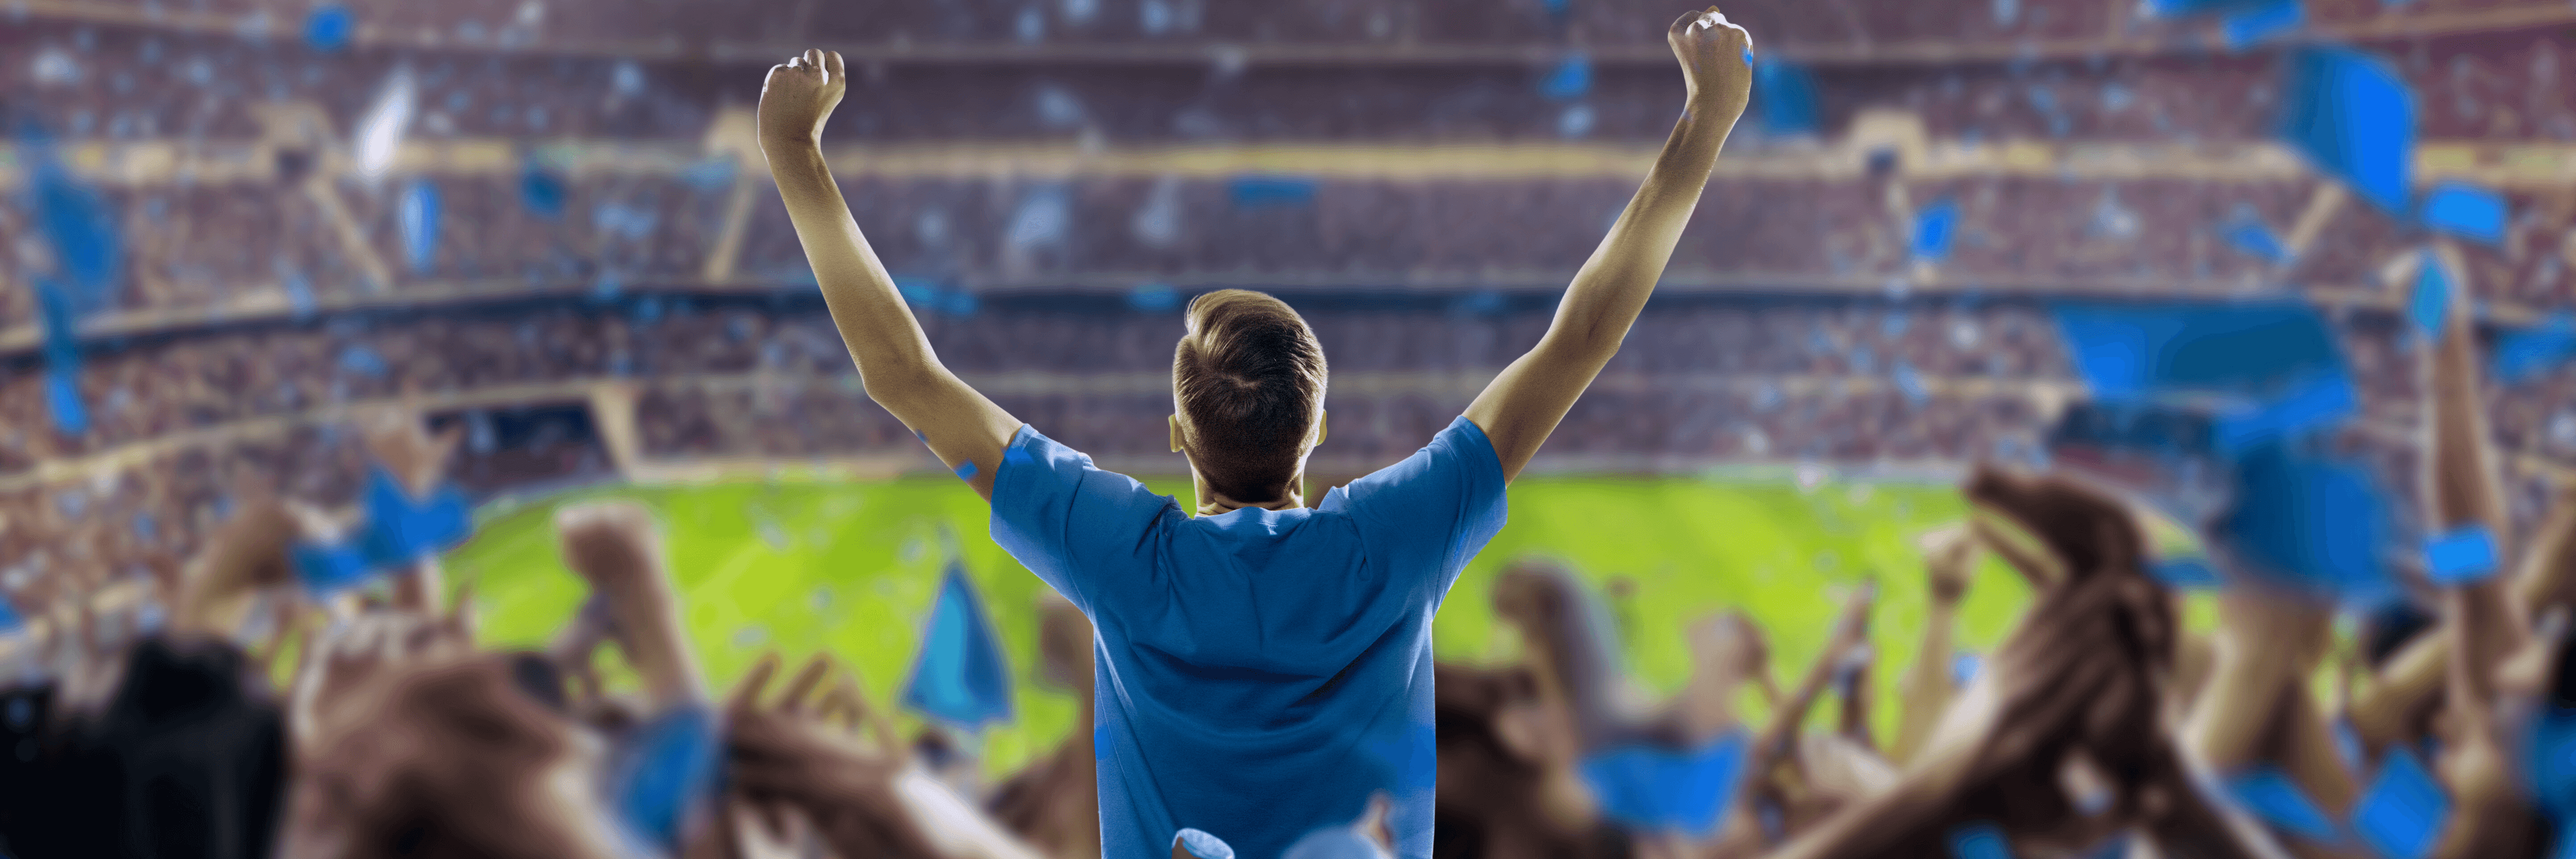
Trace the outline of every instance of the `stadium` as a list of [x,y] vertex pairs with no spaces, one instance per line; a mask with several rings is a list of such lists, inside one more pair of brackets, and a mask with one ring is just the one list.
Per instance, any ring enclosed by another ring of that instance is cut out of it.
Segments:
[[[472,505],[472,534],[439,558],[450,597],[470,591],[483,647],[544,649],[591,594],[557,547],[556,512],[603,498],[641,501],[659,521],[690,647],[718,691],[770,654],[832,653],[895,728],[963,758],[948,784],[971,801],[1084,741],[1092,701],[1047,675],[1045,584],[988,538],[990,512],[900,421],[868,399],[764,161],[754,115],[767,69],[812,45],[846,56],[850,87],[822,142],[851,210],[948,368],[1035,429],[1186,502],[1191,465],[1167,445],[1174,344],[1193,296],[1236,287],[1280,296],[1308,320],[1330,359],[1329,435],[1306,469],[1315,494],[1412,454],[1547,330],[1561,294],[1650,168],[1684,90],[1660,30],[1683,10],[1629,0],[1283,0],[947,0],[901,3],[524,0],[15,0],[0,4],[0,197],[0,618],[0,666],[45,678],[62,640],[130,640],[162,624],[198,557],[253,500],[284,497],[347,518],[368,503],[371,416],[395,411],[459,440],[441,478]],[[2103,385],[2061,309],[2187,302],[2313,307],[2358,398],[2318,440],[2383,489],[2396,546],[2443,532],[2424,487],[2439,404],[2419,284],[2446,278],[2484,351],[2563,331],[2576,300],[2576,91],[2559,55],[2576,48],[2576,9],[2549,0],[1736,0],[1724,13],[1754,35],[1755,90],[1658,287],[1621,350],[1510,489],[1511,522],[1456,580],[1433,628],[1441,661],[1495,672],[1545,656],[1496,608],[1513,569],[1559,566],[1607,611],[1623,700],[1672,697],[1696,676],[1692,622],[1731,609],[1751,617],[1785,678],[1828,660],[1848,600],[1872,593],[1871,665],[1820,695],[1884,745],[1904,728],[1907,673],[1935,609],[1918,535],[1971,516],[1959,487],[1981,463],[2047,471],[2066,416]],[[2552,362],[2472,388],[2504,531],[2543,532],[2576,459],[2576,373]],[[1013,686],[1008,717],[963,727],[903,706],[951,567],[965,572]],[[2364,57],[2401,87],[2397,179],[2339,164],[2296,133],[2317,56]],[[1960,654],[1995,654],[2037,599],[2001,557],[1983,561],[1954,619]],[[1614,847],[1435,846],[1439,855],[1634,855],[1651,839],[1620,834]],[[2447,230],[2422,202],[2452,190],[2503,207],[2492,224]],[[239,640],[297,649],[283,595],[266,595]],[[2220,628],[2218,594],[2177,598],[2188,630]],[[27,835],[0,809],[0,856],[55,856]],[[2352,614],[2331,632],[2336,652],[2360,650],[2376,627]],[[2313,667],[2295,685],[2351,696],[2350,671]],[[1047,855],[1092,855],[1099,847],[1022,833]],[[2199,551],[2190,527],[2155,535],[2175,555]],[[1744,717],[1759,724],[1782,700],[1744,692]],[[267,673],[290,684],[302,653],[272,654]],[[235,855],[159,845],[120,855]]]

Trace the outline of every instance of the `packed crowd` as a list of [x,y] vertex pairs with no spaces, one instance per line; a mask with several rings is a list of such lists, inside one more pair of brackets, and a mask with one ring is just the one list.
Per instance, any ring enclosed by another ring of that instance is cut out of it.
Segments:
[[[1465,0],[1417,0],[1379,5],[1313,0],[1238,8],[1202,0],[949,0],[861,14],[819,7],[780,15],[744,16],[713,0],[664,3],[646,10],[608,10],[586,4],[521,0],[473,0],[429,7],[382,0],[348,0],[318,5],[340,11],[372,41],[478,50],[620,48],[656,52],[743,48],[808,37],[871,44],[1151,45],[1312,44],[1547,45],[1572,37],[1610,46],[1657,45],[1670,7],[1640,0],[1540,0],[1496,5]],[[1792,50],[1919,44],[1969,50],[2043,41],[2099,40],[2113,34],[2135,38],[2189,30],[2133,15],[2128,6],[2076,0],[2029,0],[2008,4],[1969,0],[1858,6],[1823,16],[1781,0],[1746,0],[1727,13]],[[208,0],[188,8],[240,31],[291,40],[305,32],[305,20],[250,0]],[[2313,27],[2342,28],[2379,23],[2386,11],[2364,4],[2316,2],[2305,16]],[[2536,3],[2525,0],[2424,0],[2393,11],[2428,18]],[[149,0],[101,0],[127,14],[153,14]]]
[[[28,470],[40,463],[263,418],[291,418],[410,392],[438,396],[598,380],[771,376],[790,386],[843,384],[856,377],[827,315],[815,304],[650,297],[600,305],[586,299],[421,317],[342,315],[313,324],[266,326],[142,340],[86,356],[80,381],[94,424],[79,436],[49,431],[45,374],[31,370],[0,376],[0,413],[14,418],[0,435],[0,475]],[[1889,387],[1894,376],[1970,377],[1998,384],[2069,380],[2073,373],[2041,308],[2026,303],[1817,299],[1805,300],[1684,299],[1643,321],[1611,372],[1654,380],[1821,377]],[[930,334],[954,367],[974,374],[1167,375],[1178,318],[1096,299],[1072,311],[1042,299],[1001,299],[973,315],[931,312]],[[1372,307],[1366,299],[1318,299],[1311,318],[1343,374],[1490,375],[1540,336],[1548,319],[1546,307],[1515,308],[1499,297],[1490,309],[1414,301],[1411,309]],[[750,444],[746,450],[869,448],[856,416],[782,430],[807,434],[802,449]],[[645,422],[700,420],[687,409],[644,408]],[[849,391],[819,391],[813,399],[858,401]],[[1376,440],[1355,432],[1349,439],[1374,451]],[[1355,400],[1373,396],[1364,386],[1347,394]]]
[[[2214,524],[2200,537],[2221,575],[2214,626],[2186,626],[2158,549],[2126,503],[2071,475],[1986,464],[1960,485],[1975,515],[1921,540],[1928,606],[1919,647],[1901,658],[1869,646],[1876,587],[1848,595],[1820,653],[1808,666],[1776,666],[1760,625],[1738,611],[1709,615],[1684,631],[1694,670],[1678,692],[1658,701],[1622,674],[1617,620],[1579,575],[1540,561],[1516,563],[1491,588],[1493,613],[1522,642],[1514,662],[1438,664],[1435,856],[1825,857],[2019,855],[2329,856],[2540,857],[2568,837],[2557,811],[2576,793],[2562,755],[2576,696],[2568,613],[2576,592],[2576,494],[2556,490],[2532,525],[2514,524],[2479,400],[2480,364],[2465,313],[2412,362],[2439,395],[2426,409],[2418,531],[2486,534],[2494,554],[2465,561],[2436,552],[2375,582],[2322,581],[2249,552],[2244,533]],[[1084,702],[1062,745],[988,787],[955,771],[955,741],[931,729],[907,738],[828,653],[791,672],[773,655],[724,691],[697,667],[659,525],[642,507],[607,500],[567,505],[554,519],[564,564],[592,594],[544,649],[505,652],[477,643],[472,597],[447,592],[433,552],[412,556],[356,591],[314,588],[297,549],[376,528],[374,504],[355,514],[313,501],[318,488],[244,458],[227,467],[273,487],[189,522],[210,536],[165,573],[83,578],[39,575],[51,594],[13,588],[31,624],[6,653],[9,755],[0,764],[0,848],[11,855],[248,856],[872,856],[1012,858],[1096,856],[1088,628],[1069,604],[1042,611],[1040,675]],[[418,497],[446,481],[466,428],[433,434],[417,412],[391,408],[322,440]],[[1959,609],[1988,553],[2033,593],[2016,626],[1991,655],[1959,660]],[[1390,855],[1381,806],[1348,824],[1319,829],[1287,854],[1294,859]],[[1172,856],[1227,859],[1222,833],[1181,830]],[[191,490],[140,475],[75,503]],[[1897,701],[1874,701],[1872,674],[1899,672]],[[63,528],[91,510],[27,511]],[[114,588],[125,596],[104,608],[68,598]],[[1758,718],[1737,705],[1745,693],[1769,700]],[[1896,706],[1892,732],[1872,714]],[[612,646],[625,668],[598,664]]]

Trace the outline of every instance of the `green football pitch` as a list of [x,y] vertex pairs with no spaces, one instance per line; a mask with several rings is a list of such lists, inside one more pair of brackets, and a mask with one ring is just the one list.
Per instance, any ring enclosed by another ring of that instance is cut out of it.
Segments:
[[[683,592],[685,619],[709,677],[721,691],[764,652],[778,650],[792,661],[826,650],[856,669],[874,702],[890,704],[908,673],[949,552],[958,552],[983,598],[1019,683],[1012,722],[986,729],[983,748],[987,772],[1008,772],[1061,741],[1075,712],[1072,698],[1036,684],[1035,610],[1046,586],[990,542],[986,504],[955,481],[923,478],[874,483],[750,482],[684,486],[610,486],[487,506],[478,535],[447,560],[450,576],[475,588],[486,637],[498,646],[540,645],[574,611],[587,588],[560,564],[548,517],[562,503],[607,496],[637,500],[657,511],[669,538],[668,555]],[[1963,518],[1967,507],[1951,487],[1919,484],[1826,484],[1807,492],[1787,483],[1677,478],[1533,478],[1510,489],[1510,523],[1464,573],[1436,619],[1436,648],[1441,659],[1494,664],[1517,660],[1517,638],[1492,621],[1488,589],[1497,571],[1514,558],[1538,554],[1563,561],[1604,593],[1614,577],[1631,581],[1630,596],[1608,602],[1623,628],[1629,671],[1643,688],[1662,695],[1678,688],[1690,669],[1681,634],[1687,622],[1714,611],[1740,606],[1764,625],[1782,684],[1792,684],[1821,648],[1843,596],[1871,575],[1882,585],[1871,633],[1878,652],[1876,723],[1883,736],[1894,728],[1896,679],[1914,657],[1927,598],[1914,535]],[[1962,614],[1959,647],[1990,653],[2029,599],[2021,579],[1987,559]],[[1187,494],[1184,480],[1148,481],[1158,492]]]

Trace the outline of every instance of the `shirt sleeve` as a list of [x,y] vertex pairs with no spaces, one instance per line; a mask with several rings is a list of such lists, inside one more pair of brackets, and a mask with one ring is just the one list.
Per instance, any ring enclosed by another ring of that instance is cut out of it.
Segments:
[[1507,522],[1506,483],[1497,455],[1481,428],[1461,415],[1424,448],[1400,462],[1344,486],[1343,508],[1356,524],[1373,560],[1382,558],[1396,574],[1422,576],[1418,584],[1431,586],[1433,599],[1445,594],[1463,567]]
[[1006,449],[993,486],[990,532],[994,541],[1088,615],[1093,609],[1091,596],[1103,590],[1099,575],[1151,576],[1155,558],[1153,539],[1170,519],[1183,515],[1171,497],[1155,495],[1130,477],[1096,468],[1091,458],[1052,440],[1024,424]]

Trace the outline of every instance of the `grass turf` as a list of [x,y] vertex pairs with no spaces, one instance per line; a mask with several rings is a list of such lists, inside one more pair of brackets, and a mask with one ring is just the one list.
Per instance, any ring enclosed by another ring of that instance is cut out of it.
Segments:
[[[986,730],[985,771],[1008,772],[1060,742],[1075,711],[1071,697],[1036,685],[1034,610],[1045,586],[988,540],[986,504],[953,480],[922,478],[877,483],[749,482],[694,486],[612,486],[486,507],[477,536],[446,561],[452,579],[474,586],[486,640],[498,646],[540,645],[576,609],[587,588],[560,565],[550,525],[552,509],[575,500],[614,497],[638,500],[659,513],[685,605],[685,619],[706,672],[721,692],[763,652],[780,650],[791,662],[825,650],[852,667],[878,706],[898,700],[949,551],[960,553],[988,609],[1019,684],[1014,721]],[[1632,596],[1608,603],[1621,624],[1631,674],[1658,695],[1678,688],[1690,669],[1681,634],[1687,622],[1716,610],[1741,606],[1764,626],[1782,684],[1792,685],[1821,648],[1844,594],[1873,573],[1882,586],[1871,633],[1877,651],[1875,728],[1890,737],[1897,714],[1896,680],[1914,658],[1927,597],[1913,536],[1966,515],[1956,491],[1944,486],[1829,484],[1808,492],[1787,484],[1672,478],[1532,477],[1510,489],[1510,524],[1465,571],[1435,621],[1436,650],[1443,660],[1491,663],[1517,660],[1516,638],[1493,623],[1488,592],[1496,572],[1514,558],[1537,553],[1565,562],[1602,592],[1614,576],[1633,582]],[[2029,599],[2023,582],[1988,558],[1961,614],[1958,647],[1990,653]],[[1158,492],[1187,494],[1184,479],[1148,481]],[[1748,717],[1763,709],[1748,698]]]

